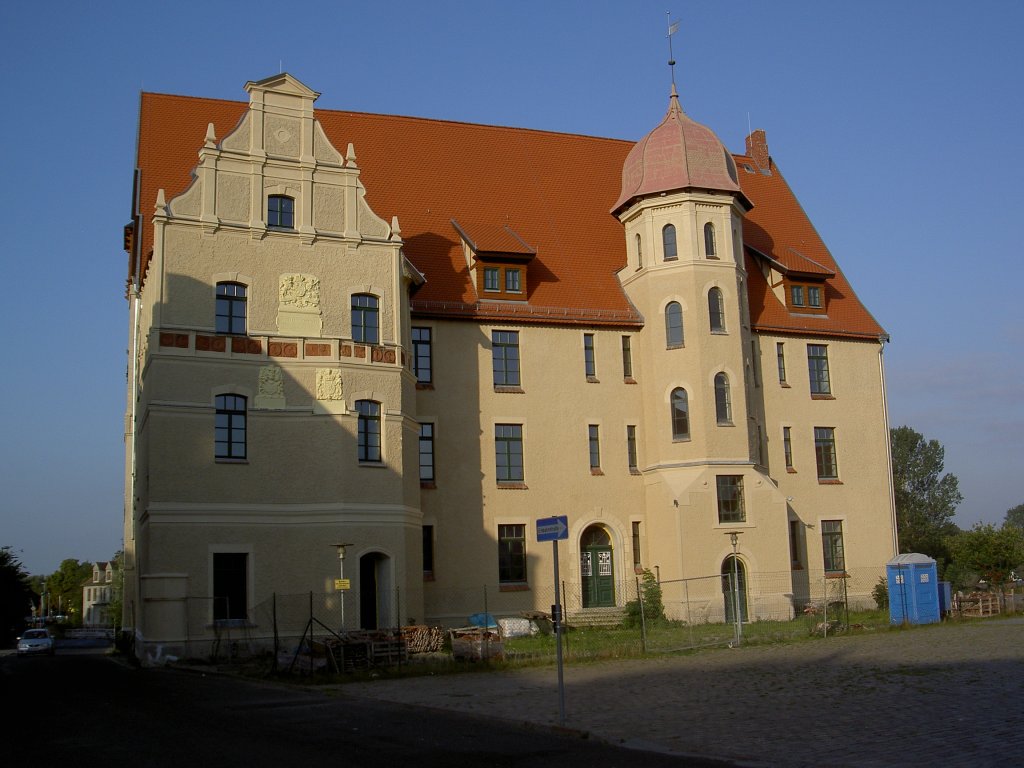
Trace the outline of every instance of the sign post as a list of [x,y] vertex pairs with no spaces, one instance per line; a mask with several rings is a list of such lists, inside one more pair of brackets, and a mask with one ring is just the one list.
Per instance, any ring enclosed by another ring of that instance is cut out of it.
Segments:
[[564,727],[565,723],[565,706],[562,645],[563,615],[560,597],[560,588],[558,546],[558,540],[568,540],[568,525],[567,516],[556,516],[537,520],[537,542],[551,541],[553,548],[553,569],[555,600],[551,613],[556,639],[556,650],[559,702],[560,725]]

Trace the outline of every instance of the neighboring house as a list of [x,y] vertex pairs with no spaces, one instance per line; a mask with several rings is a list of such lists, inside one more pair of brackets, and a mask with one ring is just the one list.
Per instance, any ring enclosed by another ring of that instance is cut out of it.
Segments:
[[[896,551],[882,359],[885,332],[862,305],[769,155],[763,130],[749,135],[745,154],[728,154],[712,131],[686,116],[673,89],[664,120],[639,142],[425,119],[313,109],[319,95],[286,73],[247,84],[248,103],[145,93],[141,101],[132,221],[126,228],[130,349],[125,527],[125,626],[135,628],[138,651],[187,652],[190,641],[209,641],[219,620],[239,620],[255,638],[273,631],[252,612],[276,596],[331,593],[339,571],[337,544],[345,544],[346,628],[420,623],[460,625],[485,606],[497,616],[548,608],[554,601],[552,546],[536,542],[536,519],[566,514],[570,532],[559,552],[568,611],[623,605],[635,592],[635,571],[655,569],[668,595],[683,579],[740,573],[744,616],[793,616],[824,579],[850,576],[849,595],[864,600]],[[722,621],[731,610],[719,587],[705,614]]]
[[92,578],[83,584],[83,627],[108,627],[113,626],[113,617],[109,612],[113,589],[114,567],[111,562],[98,562],[94,564]]

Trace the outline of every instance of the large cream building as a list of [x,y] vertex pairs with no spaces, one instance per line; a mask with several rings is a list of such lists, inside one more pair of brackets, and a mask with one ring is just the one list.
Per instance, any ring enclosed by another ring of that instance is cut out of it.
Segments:
[[[522,129],[313,109],[318,94],[286,73],[246,85],[248,103],[154,94],[142,95],[132,218],[125,230],[131,351],[126,419],[125,622],[135,629],[139,651],[190,652],[213,636],[218,619],[236,619],[252,637],[271,633],[253,610],[277,595],[330,595],[344,573],[344,626],[460,625],[483,608],[501,617],[553,604],[553,545],[537,542],[536,520],[564,514],[570,527],[558,550],[563,592],[570,614],[620,607],[635,594],[635,573],[650,568],[664,584],[668,612],[679,616],[680,580],[738,572],[745,619],[791,617],[814,593],[817,580],[860,574],[850,593],[863,598],[896,551],[882,358],[885,333],[857,298],[768,153],[764,132],[749,135],[745,154],[731,155],[710,130],[687,117],[673,88],[664,118],[640,143]],[[730,602],[720,597],[703,609],[708,620],[727,618]]]

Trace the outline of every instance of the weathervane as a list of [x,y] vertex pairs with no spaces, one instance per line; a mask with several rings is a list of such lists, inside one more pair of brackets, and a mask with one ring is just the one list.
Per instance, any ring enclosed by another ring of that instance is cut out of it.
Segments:
[[674,92],[675,88],[674,68],[676,63],[674,59],[672,47],[672,37],[678,30],[680,24],[678,20],[674,21],[670,21],[670,12],[666,10],[666,17],[668,33],[667,34],[669,46],[669,59],[668,63],[670,67],[672,85]]

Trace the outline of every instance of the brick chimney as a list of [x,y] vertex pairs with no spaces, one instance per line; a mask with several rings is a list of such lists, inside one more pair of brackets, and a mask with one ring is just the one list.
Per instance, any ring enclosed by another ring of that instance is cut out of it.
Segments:
[[767,144],[765,131],[762,129],[757,129],[746,137],[746,150],[747,154],[755,163],[759,170],[770,171],[770,159]]

